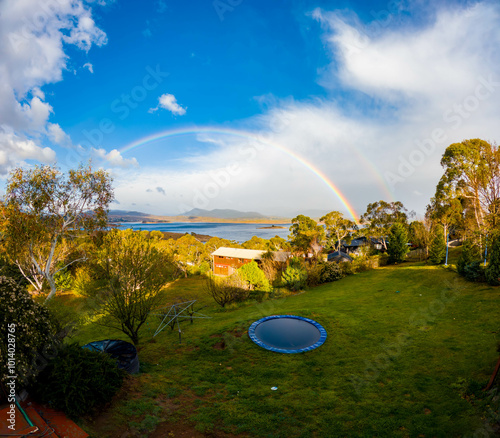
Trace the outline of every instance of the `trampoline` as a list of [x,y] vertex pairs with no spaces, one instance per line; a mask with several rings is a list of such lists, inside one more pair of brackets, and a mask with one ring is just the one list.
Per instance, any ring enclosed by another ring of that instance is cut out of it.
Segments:
[[139,372],[139,363],[137,351],[134,345],[125,341],[119,340],[108,340],[96,341],[87,344],[82,347],[89,350],[106,353],[116,360],[118,368],[122,369],[129,373],[134,374]]
[[289,315],[275,315],[263,318],[253,323],[249,329],[249,336],[253,342],[261,347],[274,352],[293,354],[309,351],[319,347],[325,342],[327,335],[326,331],[320,324],[313,320],[299,316]]

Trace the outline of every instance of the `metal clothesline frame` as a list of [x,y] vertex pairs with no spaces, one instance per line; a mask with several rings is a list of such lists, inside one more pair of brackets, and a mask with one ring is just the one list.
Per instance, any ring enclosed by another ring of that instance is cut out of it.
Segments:
[[[185,301],[187,302],[176,303],[170,306],[165,306],[156,310],[157,312],[163,309],[168,309],[168,313],[150,313],[153,315],[164,316],[158,327],[153,335],[154,338],[157,335],[166,327],[170,325],[174,321],[177,323],[179,335],[179,343],[181,340],[181,334],[182,332],[180,328],[179,318],[190,319],[205,319],[212,318],[199,312],[194,311],[189,315],[183,314],[198,300]],[[169,318],[167,322],[164,321]]]

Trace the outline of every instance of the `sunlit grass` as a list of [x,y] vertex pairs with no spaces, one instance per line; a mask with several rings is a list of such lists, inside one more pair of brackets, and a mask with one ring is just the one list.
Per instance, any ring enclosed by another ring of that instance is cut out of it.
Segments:
[[[152,339],[158,321],[152,318],[141,332],[140,358],[143,373],[133,377],[135,392],[113,404],[108,413],[115,413],[117,426],[123,426],[126,411],[135,398],[159,411],[155,415],[167,421],[187,421],[203,432],[222,430],[254,436],[280,437],[389,436],[420,436],[453,437],[472,432],[482,425],[480,404],[473,405],[464,398],[457,382],[470,382],[484,388],[497,360],[496,346],[500,338],[498,327],[500,312],[498,288],[466,282],[449,270],[420,263],[404,264],[358,274],[296,295],[271,301],[242,303],[231,309],[220,309],[203,294],[203,279],[197,277],[179,280],[163,291],[165,304],[182,300],[199,299],[202,312],[212,317],[181,324],[183,340],[179,345],[177,330],[166,329]],[[277,354],[259,348],[246,335],[249,325],[258,318],[274,314],[294,314],[314,318],[326,328],[328,337],[324,345],[311,352],[292,355]],[[90,323],[77,334],[76,339],[83,343],[108,337],[127,339],[124,335]],[[156,424],[151,418],[139,414],[133,417],[134,424],[146,432]],[[120,436],[101,430],[99,436]]]

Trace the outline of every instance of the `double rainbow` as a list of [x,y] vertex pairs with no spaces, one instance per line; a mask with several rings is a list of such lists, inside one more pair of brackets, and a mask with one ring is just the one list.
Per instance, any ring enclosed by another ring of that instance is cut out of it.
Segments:
[[[157,141],[175,137],[200,134],[213,134],[231,136],[244,139],[258,144],[267,145],[279,150],[291,157],[312,172],[327,185],[340,201],[354,221],[358,224],[358,216],[352,206],[340,190],[323,172],[306,159],[282,145],[257,134],[239,130],[215,127],[191,127],[187,128],[171,129],[156,133],[139,139],[121,148],[120,152],[124,154],[140,147],[142,147]],[[371,163],[364,159],[365,164],[369,165],[371,172],[376,174],[377,178],[383,182],[382,178],[374,169]],[[385,189],[391,199],[393,197],[385,187]],[[360,156],[359,151],[356,155]]]

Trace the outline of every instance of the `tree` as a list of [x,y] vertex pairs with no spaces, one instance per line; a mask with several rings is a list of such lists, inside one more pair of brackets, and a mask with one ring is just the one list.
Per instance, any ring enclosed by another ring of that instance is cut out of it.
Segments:
[[276,235],[268,240],[268,242],[266,246],[266,249],[272,251],[291,251],[291,246],[289,242],[281,237]]
[[290,233],[289,237],[292,247],[296,249],[297,251],[306,255],[307,256],[310,252],[315,257],[324,238],[325,232],[323,227],[319,225],[312,219],[304,215],[300,215],[292,219],[292,224],[290,228]]
[[[340,251],[341,243],[344,238],[349,235],[352,231],[357,230],[357,226],[355,222],[350,220],[343,217],[342,213],[337,211],[333,211],[320,218],[320,221],[324,223],[326,231],[327,238],[327,242],[330,246],[336,250]],[[337,244],[335,248],[335,243]]]
[[177,265],[184,273],[186,278],[188,274],[188,266],[196,266],[201,263],[204,250],[203,244],[196,238],[192,235],[186,234],[175,241],[175,258]]
[[389,263],[399,263],[404,261],[408,252],[409,252],[407,232],[403,224],[399,223],[394,223],[390,229],[389,236],[389,242],[387,251],[389,256]]
[[145,322],[149,314],[160,302],[160,291],[171,277],[172,260],[156,243],[153,239],[149,239],[138,232],[129,229],[127,230],[113,230],[106,235],[102,245],[96,257],[96,263],[102,272],[105,282],[101,295],[103,303],[102,311],[107,318],[103,319],[103,325],[117,329],[124,333],[137,345],[139,341],[139,330]]
[[454,197],[464,199],[464,204],[471,213],[476,229],[484,234],[489,230],[497,228],[500,223],[500,151],[498,147],[480,139],[472,139],[452,144],[446,149],[441,160],[441,164],[444,169],[444,173],[438,185]]
[[427,255],[429,247],[430,241],[430,234],[428,222],[427,220],[425,224],[423,221],[414,221],[410,223],[408,234],[409,241],[417,247],[425,250]]
[[446,243],[443,232],[443,227],[439,225],[434,227],[433,234],[433,238],[431,244],[429,255],[430,259],[432,263],[437,265],[443,263],[445,258],[446,252]]
[[500,285],[500,236],[497,232],[491,240],[492,240],[490,247],[490,259],[487,267],[485,271],[485,275],[486,279],[490,285],[496,286]]
[[254,261],[250,261],[252,262],[242,265],[237,271],[241,278],[247,285],[250,289],[254,289],[264,291],[270,291],[271,288],[269,282],[264,273],[258,266],[258,264]]
[[473,243],[471,239],[466,239],[462,246],[462,250],[457,262],[457,272],[461,275],[465,276],[466,267],[475,261],[479,260],[479,252],[477,247]]
[[449,185],[445,184],[442,179],[437,186],[435,196],[431,199],[430,203],[427,207],[426,218],[434,224],[441,224],[445,238],[449,233],[451,226],[459,226],[463,221],[463,207],[461,201],[451,189]]
[[414,214],[413,212],[408,213],[408,211],[400,201],[388,203],[382,200],[374,203],[368,204],[366,212],[360,217],[360,224],[366,224],[367,226],[363,231],[371,236],[382,238],[382,242],[384,249],[388,249],[384,238],[388,235],[390,227],[394,224],[398,222],[406,225],[408,217]]
[[261,250],[265,250],[267,241],[265,239],[255,236],[254,236],[249,240],[247,241],[242,244],[242,247],[246,249]]
[[39,293],[45,281],[50,285],[49,301],[56,293],[55,274],[76,262],[85,258],[84,254],[78,259],[66,260],[66,256],[71,253],[77,243],[76,238],[85,232],[90,233],[107,226],[107,217],[108,207],[113,198],[111,179],[104,170],[92,171],[90,165],[86,167],[81,166],[76,170],[70,170],[66,177],[57,168],[49,166],[37,166],[29,170],[18,168],[11,173],[8,181],[3,212],[2,231],[7,253],[11,261],[16,264],[24,276]]

